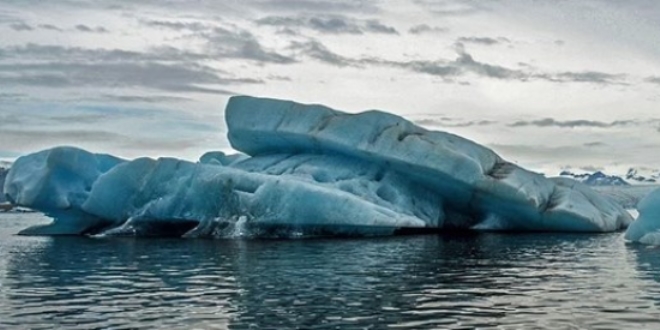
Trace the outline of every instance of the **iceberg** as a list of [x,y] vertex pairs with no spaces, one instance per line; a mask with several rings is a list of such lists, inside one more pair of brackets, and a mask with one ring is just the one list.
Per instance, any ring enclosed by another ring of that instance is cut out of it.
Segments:
[[628,241],[651,245],[660,245],[660,189],[656,189],[641,200],[637,207],[639,214],[638,218],[627,228],[624,238]]
[[24,234],[94,234],[115,235],[209,237],[279,235],[388,235],[405,232],[430,231],[445,229],[531,231],[606,232],[625,229],[633,219],[617,203],[574,180],[558,178],[549,179],[504,160],[493,151],[472,141],[450,133],[425,130],[398,116],[375,110],[350,115],[321,105],[305,105],[290,101],[240,96],[230,98],[226,111],[228,138],[233,148],[242,153],[231,155],[216,151],[205,153],[197,163],[172,158],[123,160],[107,155],[94,154],[78,149],[60,147],[21,157],[12,168],[4,188],[13,202],[45,212],[55,219],[53,225],[27,229]]
[[82,205],[88,198],[93,184],[99,176],[125,160],[113,156],[104,154],[95,154],[73,147],[57,147],[18,158],[11,168],[5,179],[4,192],[11,204],[32,208],[40,211],[53,218],[54,222],[48,225],[35,227],[24,230],[21,234],[48,235],[73,235],[84,234],[103,226],[106,221],[92,216],[81,209]]

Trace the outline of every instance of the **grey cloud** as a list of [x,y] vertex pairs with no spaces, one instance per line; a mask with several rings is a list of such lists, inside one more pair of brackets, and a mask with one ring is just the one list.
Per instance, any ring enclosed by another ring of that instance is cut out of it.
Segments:
[[487,1],[473,0],[415,0],[413,2],[437,16],[463,16],[473,14],[481,11],[486,10],[485,4],[487,4]]
[[599,147],[606,146],[606,144],[602,142],[596,141],[597,142],[593,142],[585,143],[584,146],[589,147]]
[[409,69],[413,71],[441,77],[448,79],[456,77],[467,73],[471,73],[490,78],[508,80],[527,80],[530,76],[522,71],[518,70],[509,69],[501,66],[493,65],[476,61],[470,54],[462,51],[457,59],[453,61],[420,61],[398,62],[387,62],[387,65]]
[[506,38],[502,37],[497,38],[485,37],[461,37],[457,39],[457,42],[464,43],[469,43],[487,45],[493,45],[503,43],[510,43],[510,40]]
[[20,21],[15,14],[9,11],[4,11],[0,9],[0,23],[13,23],[19,21]]
[[452,61],[404,61],[400,62],[366,58],[367,59],[348,59],[336,54],[341,59],[345,66],[352,64],[356,66],[368,64],[402,68],[421,73],[437,76],[449,81],[453,81],[453,79],[469,73],[492,79],[525,81],[540,80],[556,83],[590,83],[606,85],[626,85],[625,80],[627,76],[623,74],[612,74],[592,71],[582,72],[540,73],[527,66],[522,69],[513,69],[502,66],[477,61],[459,45],[458,50],[458,58]]
[[396,66],[409,68],[415,71],[443,77],[450,78],[466,73],[472,73],[481,76],[495,79],[527,81],[530,80],[543,80],[558,83],[564,83],[568,82],[605,84],[620,85],[625,84],[626,75],[622,74],[612,74],[592,71],[580,72],[540,73],[516,69],[512,69],[501,66],[486,63],[475,60],[471,55],[464,50],[461,44],[457,44],[457,51],[459,55],[457,59],[453,61],[438,61],[434,62],[416,61],[393,64]]
[[94,130],[84,130],[68,129],[64,131],[50,131],[38,130],[16,129],[3,129],[0,133],[0,137],[5,141],[12,141],[16,143],[42,141],[51,143],[65,140],[74,141],[99,142],[106,142],[110,140],[114,140],[126,138],[120,134]]
[[46,119],[53,122],[60,123],[71,124],[69,123],[83,124],[87,124],[98,123],[104,121],[108,119],[108,114],[77,114],[75,115],[64,115],[47,117]]
[[0,64],[0,85],[14,86],[18,85],[48,87],[53,88],[90,86],[119,88],[128,87],[141,87],[174,92],[193,92],[223,94],[232,94],[225,90],[198,86],[199,84],[218,85],[253,83],[260,82],[250,79],[223,78],[217,75],[210,68],[197,65],[142,63],[97,63],[93,64],[73,63],[43,63],[39,64]]
[[4,48],[0,48],[0,57],[10,58],[24,61],[27,60],[35,60],[41,62],[45,60],[79,62],[116,62],[121,61],[136,62],[159,61],[170,61],[174,62],[191,61],[209,59],[211,55],[205,54],[193,53],[170,47],[165,47],[151,48],[144,52],[129,51],[118,49],[105,49],[101,48],[93,49],[77,47],[65,47],[54,45],[43,45],[30,43],[22,46],[16,46]]
[[52,131],[19,129],[3,129],[0,133],[0,140],[5,141],[11,141],[15,144],[21,145],[27,148],[44,148],[55,144],[78,145],[82,142],[85,144],[96,143],[114,144],[123,149],[170,150],[181,150],[193,147],[200,143],[199,138],[180,139],[172,139],[152,138],[141,136],[129,136],[121,134],[99,130],[73,129],[69,129],[63,130],[54,130]]
[[25,94],[21,93],[0,93],[0,100],[6,101],[9,100],[17,100],[22,98],[26,96]]
[[237,93],[229,90],[223,89],[203,87],[191,85],[166,85],[161,87],[161,89],[170,91],[175,92],[184,92],[203,93],[207,94],[228,95],[237,95]]
[[453,64],[457,66],[469,71],[483,76],[500,79],[507,79],[526,80],[529,76],[522,71],[510,69],[500,66],[487,64],[481,62],[475,61],[471,55],[463,52]]
[[269,80],[282,81],[292,81],[292,79],[291,78],[287,76],[275,75],[268,75],[266,78]]
[[185,97],[176,96],[158,95],[154,96],[136,95],[128,95],[106,94],[102,94],[97,98],[92,100],[108,101],[112,102],[131,103],[162,103],[183,102],[192,101],[192,99]]
[[583,72],[562,72],[546,78],[549,80],[559,82],[582,82],[602,84],[614,84],[625,85],[624,79],[627,77],[625,74],[612,74],[600,72],[590,71],[585,71]]
[[19,127],[17,126],[23,124],[24,120],[16,115],[14,114],[0,114],[0,127]]
[[603,167],[591,166],[581,166],[579,169],[586,171],[591,172],[603,171],[604,169]]
[[259,25],[283,26],[299,26],[307,24],[306,19],[302,17],[284,16],[266,16],[255,21]]
[[497,123],[496,121],[486,120],[482,120],[466,121],[450,118],[444,117],[435,119],[429,118],[416,120],[412,121],[416,124],[424,126],[450,127],[462,127],[481,126],[485,126],[492,125]]
[[206,40],[209,49],[213,55],[229,58],[244,59],[264,63],[287,64],[297,62],[293,57],[277,53],[276,51],[270,50],[263,47],[253,34],[246,30],[231,30],[219,27],[216,27],[209,31],[200,32],[198,35]]
[[648,77],[644,80],[647,82],[655,84],[660,84],[660,76],[651,76],[649,77]]
[[314,17],[309,19],[308,23],[310,27],[318,31],[329,33],[352,33],[357,34],[362,33],[362,30],[356,25],[344,19],[335,17],[326,18]]
[[598,148],[588,148],[580,145],[576,146],[569,145],[565,146],[530,145],[487,144],[487,146],[491,148],[508,159],[522,158],[525,159],[535,159],[537,160],[548,159],[549,155],[561,155],[562,158],[567,159],[582,159],[591,158],[595,160],[611,160],[612,154],[610,150],[605,150]]
[[579,127],[606,128],[621,126],[625,126],[630,125],[637,122],[630,120],[615,121],[611,122],[606,122],[586,120],[580,120],[558,121],[554,119],[550,118],[544,118],[544,119],[529,121],[518,121],[508,125],[510,127],[523,127],[527,126],[546,127],[574,128]]
[[62,29],[54,25],[50,24],[41,24],[37,26],[41,29],[61,32],[63,31]]
[[18,31],[33,31],[34,29],[34,27],[23,22],[18,22],[20,23],[13,23],[8,26],[13,30]]
[[592,148],[586,147],[580,144],[574,145],[558,145],[550,146],[546,144],[530,144],[526,145],[506,144],[489,144],[488,146],[495,150],[500,155],[509,160],[522,162],[540,165],[546,167],[540,164],[548,165],[571,164],[574,166],[593,165],[599,166],[622,165],[618,162],[624,161],[625,165],[636,164],[657,164],[652,161],[658,158],[656,157],[649,161],[649,155],[654,155],[653,151],[658,149],[657,143],[653,145],[634,145],[624,148]]
[[450,30],[448,28],[433,26],[433,27],[426,24],[422,24],[411,27],[408,31],[409,33],[414,34],[438,33],[442,33],[447,32]]
[[285,27],[283,28],[279,28],[277,31],[278,34],[291,36],[295,36],[299,35],[299,31],[296,30],[292,28]]
[[593,71],[583,72],[541,73],[519,69],[512,69],[497,65],[477,61],[468,53],[464,50],[461,44],[457,44],[458,57],[452,61],[439,60],[435,61],[425,61],[421,60],[411,61],[393,61],[376,58],[349,58],[333,52],[326,48],[323,44],[316,40],[312,40],[305,42],[293,42],[291,48],[298,51],[307,56],[326,63],[342,67],[352,66],[361,67],[369,65],[399,68],[440,77],[446,80],[451,80],[457,77],[470,73],[493,79],[526,81],[533,80],[543,80],[558,83],[572,82],[606,84],[624,84],[625,75],[619,74],[611,74]]
[[450,127],[462,127],[479,126],[483,126],[492,125],[497,123],[496,121],[484,120],[475,120],[477,121],[472,121],[462,122],[450,124],[445,125],[445,126]]
[[341,67],[352,66],[358,66],[360,61],[361,60],[354,60],[337,54],[331,51],[318,41],[314,40],[310,40],[305,42],[293,42],[290,47],[291,49],[302,53],[307,56],[322,62]]
[[[0,60],[3,58],[23,62],[27,61],[38,62],[72,62],[85,64],[104,63],[157,63],[176,64],[178,63],[188,65],[204,60],[212,60],[217,59],[221,55],[214,53],[194,53],[171,47],[166,47],[151,48],[144,52],[129,51],[118,49],[91,49],[76,47],[67,47],[48,45],[27,44],[27,45],[3,48],[0,48]],[[262,81],[255,79],[245,79],[237,82],[250,83],[259,83]],[[224,72],[209,67],[205,67],[211,72],[224,73]],[[233,53],[225,57],[237,57],[241,54]]]
[[427,118],[423,119],[413,120],[413,123],[424,126],[442,126],[444,122],[444,120],[442,119],[430,119]]
[[461,75],[461,69],[449,63],[442,61],[412,61],[408,62],[389,62],[390,66],[393,66],[408,69],[417,72],[447,78],[455,77]]
[[34,31],[38,29],[44,30],[48,30],[60,32],[63,32],[64,30],[54,25],[50,24],[40,24],[36,26],[33,26],[28,24],[24,22],[19,22],[17,23],[13,23],[9,25],[10,28],[16,31]]
[[[233,33],[239,36],[239,40],[242,35],[246,35],[252,39],[256,39],[249,31],[237,29],[235,26],[224,28],[218,24],[211,24],[201,21],[179,20],[167,20],[139,19],[139,22],[144,25],[155,28],[171,30],[183,33],[188,33],[187,37],[192,37],[205,39],[209,39],[214,33],[217,34],[220,30],[224,35]],[[278,26],[282,27],[277,33],[291,35],[298,35],[298,32],[287,26],[296,26],[302,24],[300,20],[294,17],[276,16],[268,16],[268,17],[257,20],[257,24]]]
[[366,30],[373,32],[379,33],[390,34],[398,34],[398,31],[394,28],[393,27],[382,24],[380,21],[376,20],[367,20],[365,26]]
[[366,0],[258,0],[256,1],[246,2],[249,5],[264,9],[291,12],[316,12],[320,13],[337,12],[343,12],[354,13],[358,12],[365,13],[372,13],[380,11],[376,1]]
[[108,33],[109,31],[103,27],[99,26],[95,27],[91,27],[83,24],[79,24],[74,27],[74,29],[81,32],[92,33]]
[[362,34],[366,32],[389,34],[399,34],[395,28],[386,25],[377,20],[360,20],[337,15],[325,15],[323,16],[267,16],[256,21],[257,24],[281,27],[294,28],[306,28],[314,30],[318,32],[332,34]]
[[[211,53],[207,54],[190,53],[169,47],[164,47],[141,52],[107,49],[87,49],[83,48],[28,44],[23,46],[0,48],[0,85],[9,86],[34,86],[54,88],[90,87],[119,88],[140,87],[170,92],[183,93],[187,92],[226,95],[234,95],[233,91],[218,87],[218,85],[256,84],[263,83],[261,79],[235,77],[230,74],[214,68],[197,64],[200,60],[216,59],[216,55]],[[155,98],[150,100],[124,97],[115,98],[114,102],[156,102]],[[240,54],[231,54],[231,56],[240,56]],[[242,56],[255,57],[249,54]],[[251,50],[245,47],[246,52]]]
[[192,22],[188,21],[173,21],[159,20],[145,19],[141,19],[139,23],[149,26],[157,28],[165,29],[169,29],[179,31],[184,31],[186,30],[191,31],[202,31],[214,28],[214,26],[195,21]]

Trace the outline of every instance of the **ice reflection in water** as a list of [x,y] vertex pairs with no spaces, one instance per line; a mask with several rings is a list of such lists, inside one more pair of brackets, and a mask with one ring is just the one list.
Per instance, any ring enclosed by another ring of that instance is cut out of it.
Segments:
[[660,329],[660,250],[625,245],[620,233],[603,235],[500,234],[421,236],[369,239],[263,241],[228,241],[165,239],[95,239],[75,237],[43,238],[11,236],[29,221],[36,221],[34,215],[1,215],[0,228],[0,328],[65,328],[78,329],[101,328],[228,328],[235,329],[258,328],[397,328],[420,329],[453,328],[529,328]]

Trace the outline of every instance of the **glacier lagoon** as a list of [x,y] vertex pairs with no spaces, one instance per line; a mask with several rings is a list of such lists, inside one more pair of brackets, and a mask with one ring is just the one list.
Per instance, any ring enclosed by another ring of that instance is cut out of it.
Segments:
[[544,177],[505,160],[491,150],[472,141],[449,133],[423,129],[398,116],[375,110],[350,115],[321,105],[308,105],[282,100],[237,96],[229,100],[226,111],[228,138],[233,148],[243,154],[227,155],[217,152],[207,153],[196,163],[171,158],[125,160],[70,147],[55,147],[18,158],[6,178],[4,189],[9,201],[41,211],[55,220],[50,224],[31,227],[20,233],[27,235],[96,235],[206,237],[247,236],[251,237],[348,236],[373,236],[452,229],[498,231],[610,232],[624,229],[634,220],[618,203],[571,179]]
[[263,240],[188,240],[164,238],[148,239],[129,237],[101,239],[77,236],[15,236],[26,226],[48,223],[49,219],[37,213],[0,214],[0,329],[181,329],[337,329],[394,328],[413,329],[660,329],[660,254],[658,249],[624,243],[621,232],[592,235],[557,233],[503,234],[488,232],[353,239]]

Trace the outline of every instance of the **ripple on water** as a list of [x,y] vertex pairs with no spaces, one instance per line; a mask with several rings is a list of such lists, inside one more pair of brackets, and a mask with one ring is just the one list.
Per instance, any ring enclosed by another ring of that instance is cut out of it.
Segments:
[[179,328],[202,329],[274,329],[297,328],[324,329],[438,329],[581,329],[656,329],[660,328],[660,250],[625,245],[620,234],[596,235],[558,235],[548,234],[512,235],[490,234],[454,236],[417,236],[359,240],[235,241],[61,237],[55,238],[20,237],[11,235],[30,223],[43,220],[34,214],[0,218],[0,328],[21,329],[79,329],[102,328],[125,329]]

